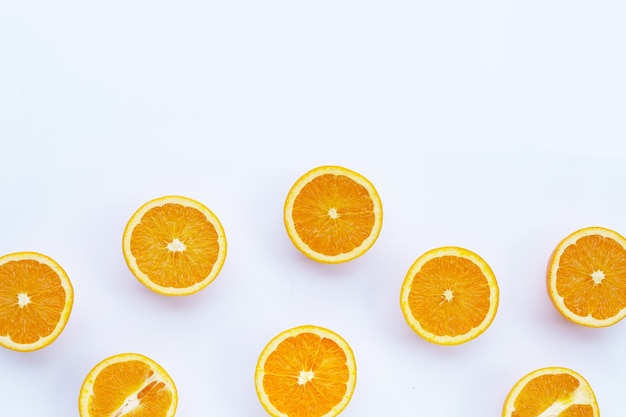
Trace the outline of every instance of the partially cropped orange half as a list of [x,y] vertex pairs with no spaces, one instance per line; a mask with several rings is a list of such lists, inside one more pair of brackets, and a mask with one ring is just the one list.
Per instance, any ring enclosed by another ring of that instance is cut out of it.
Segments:
[[560,367],[548,367],[535,370],[522,378],[514,385],[505,400],[503,408],[502,417],[600,417],[598,404],[594,393],[588,382],[579,374],[571,369]]
[[273,417],[329,417],[336,416],[343,411],[351,399],[356,383],[356,364],[352,350],[347,342],[335,332],[319,326],[305,325],[286,330],[274,337],[263,350],[258,360],[255,375],[255,384],[258,397],[265,410]]
[[225,261],[227,246],[224,230],[217,216],[208,208],[199,202],[189,198],[180,196],[167,196],[152,200],[144,204],[133,214],[128,222],[123,235],[123,254],[129,268],[136,278],[151,290],[164,295],[187,295],[195,293],[209,285],[219,274]]
[[383,213],[381,200],[377,191],[371,182],[361,174],[340,166],[320,166],[309,171],[298,179],[288,193],[284,207],[284,220],[288,236],[296,247],[308,257],[316,261],[326,263],[336,263],[347,262],[360,256],[370,249],[377,239],[381,230]]
[[415,261],[407,273],[401,288],[400,303],[403,314],[409,326],[419,335],[431,342],[443,345],[456,345],[472,340],[484,332],[491,324],[496,314],[499,300],[499,289],[494,273],[488,264],[478,254],[463,248],[451,246],[433,249],[426,252]]
[[17,252],[0,257],[0,345],[13,350],[22,351],[34,351],[49,345],[61,334],[67,323],[73,306],[74,292],[69,277],[61,266],[51,258],[43,254],[32,252]]
[[115,355],[105,359],[96,365],[87,375],[80,390],[79,399],[79,412],[81,417],[171,417],[175,415],[178,401],[177,390],[173,380],[159,364],[144,355],[135,353],[125,353]]
[[626,239],[615,231],[601,227],[588,227],[576,231],[565,238],[556,247],[549,262],[547,276],[547,287],[550,298],[558,311],[565,317],[575,323],[591,327],[605,327],[617,323],[626,316]]

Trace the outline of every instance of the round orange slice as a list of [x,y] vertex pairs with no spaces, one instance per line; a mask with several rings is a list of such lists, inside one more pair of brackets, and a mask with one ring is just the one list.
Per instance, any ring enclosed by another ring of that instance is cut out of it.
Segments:
[[67,323],[72,309],[74,293],[69,277],[60,265],[48,256],[33,252],[17,252],[0,257],[0,345],[13,350],[22,351],[34,351],[49,345],[60,335]]
[[346,262],[361,256],[372,247],[379,235],[382,225],[382,205],[381,200],[373,184],[365,177],[349,169],[338,166],[320,166],[309,171],[298,179],[288,193],[284,207],[284,220],[288,236],[296,247],[306,256],[316,261],[326,263],[337,263]]
[[186,197],[178,196],[166,196],[149,201],[142,206],[130,217],[123,234],[123,254],[129,269],[139,281],[152,290],[162,295],[187,295],[195,293],[206,287],[217,277],[225,261],[227,246],[224,230],[219,220],[213,212],[201,203]]
[[591,327],[606,327],[617,323],[626,316],[626,239],[615,231],[600,227],[587,227],[574,232],[561,241],[555,249],[549,262],[547,274],[547,287],[549,296],[558,311],[566,318],[575,323]]
[[413,264],[407,273],[401,288],[400,303],[403,314],[409,326],[419,335],[431,342],[443,345],[456,345],[472,340],[484,332],[494,320],[499,302],[499,290],[495,276],[488,264],[478,255],[466,249],[452,246],[433,249],[420,256]]
[[593,391],[588,382],[579,374],[573,370],[561,367],[548,367],[535,370],[522,378],[515,384],[505,400],[501,417],[596,417],[600,416],[598,405]]
[[333,417],[343,411],[351,399],[356,383],[356,364],[352,350],[346,341],[333,331],[318,326],[304,325],[287,330],[274,337],[263,350],[258,360],[255,375],[255,385],[260,402],[268,413],[274,417]]
[[80,390],[79,399],[79,409],[80,417],[120,417],[124,416],[143,417],[171,417],[175,415],[178,400],[176,387],[172,379],[160,365],[151,359],[143,355],[135,353],[123,353],[106,358],[95,366],[87,375]]

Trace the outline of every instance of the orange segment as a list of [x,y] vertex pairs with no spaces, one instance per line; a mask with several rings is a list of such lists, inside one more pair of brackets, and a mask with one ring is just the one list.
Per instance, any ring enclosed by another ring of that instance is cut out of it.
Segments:
[[335,416],[345,409],[351,398],[356,385],[356,364],[351,348],[343,338],[330,330],[317,326],[305,325],[284,331],[272,339],[261,353],[256,367],[255,382],[257,393],[261,403],[268,413],[274,417],[328,417]]
[[89,372],[84,381],[79,396],[79,411],[81,417],[121,417],[125,416],[142,417],[169,417],[174,416],[177,406],[177,392],[174,382],[164,369],[151,359],[143,355],[134,353],[125,353],[112,356],[100,362]]
[[561,241],[554,251],[548,266],[547,285],[549,295],[554,305],[561,314],[572,322],[592,327],[605,327],[617,323],[626,316],[626,239],[616,232],[609,229],[598,227],[587,227],[574,232]]
[[68,276],[61,266],[48,256],[32,252],[19,252],[0,257],[0,346],[19,351],[31,351],[43,348],[53,342],[60,335],[68,321],[73,304],[73,288]]
[[535,370],[525,376],[516,383],[505,400],[502,417],[537,417],[541,416],[576,417],[600,417],[598,406],[594,393],[588,382],[580,375],[570,369],[559,367],[549,367]]
[[382,204],[376,189],[369,180],[354,171],[338,166],[321,166],[311,170],[298,179],[288,193],[284,209],[284,220],[288,235],[295,246],[308,257],[319,262],[330,263],[346,262],[364,254],[376,241],[382,226]]
[[415,332],[430,342],[446,345],[460,344],[476,338],[490,326],[496,314],[499,298],[499,290],[495,276],[487,263],[475,253],[459,247],[442,247],[426,252],[415,261],[407,273],[401,289],[400,301],[401,309],[408,324]]
[[125,229],[123,237],[123,254],[130,269],[137,279],[155,292],[166,295],[188,295],[199,291],[209,285],[218,275],[225,261],[226,255],[226,240],[223,228],[219,220],[212,211],[197,201],[182,196],[168,196],[149,201],[139,208],[131,217]]

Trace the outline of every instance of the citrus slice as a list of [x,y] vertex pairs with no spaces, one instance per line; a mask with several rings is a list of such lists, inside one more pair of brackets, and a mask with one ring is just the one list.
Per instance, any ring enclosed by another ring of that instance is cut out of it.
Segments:
[[356,364],[352,350],[346,341],[333,331],[318,326],[304,325],[287,330],[274,337],[263,350],[256,365],[255,380],[256,390],[261,403],[268,413],[274,417],[329,417],[338,415],[348,404],[355,388],[356,380]]
[[535,370],[522,378],[514,385],[505,400],[502,415],[504,417],[600,417],[598,405],[593,391],[588,382],[579,374],[573,370],[561,367],[548,367]]
[[121,417],[125,416],[142,417],[170,417],[175,415],[178,400],[176,387],[172,379],[160,365],[151,359],[143,355],[135,353],[123,353],[106,358],[95,366],[87,375],[80,390],[79,399],[79,409],[80,417]]
[[400,303],[403,314],[409,326],[419,335],[431,342],[444,345],[456,345],[475,339],[488,328],[494,319],[499,301],[499,290],[495,276],[488,264],[476,254],[464,248],[450,246],[433,249],[420,256],[413,264],[407,273],[401,288]]
[[358,173],[340,166],[321,166],[311,170],[298,179],[288,193],[284,207],[284,220],[288,236],[296,247],[309,258],[324,263],[339,263],[349,261],[362,255],[372,247],[379,235],[382,225],[382,203],[377,191],[370,181]]
[[217,277],[225,261],[227,245],[224,230],[219,220],[212,211],[202,204],[189,198],[180,196],[166,196],[149,201],[142,206],[130,217],[123,234],[123,254],[129,269],[139,281],[152,290],[162,295],[188,295],[199,291],[207,286]]
[[0,345],[13,350],[22,351],[34,351],[49,345],[59,336],[67,324],[73,304],[73,288],[67,274],[57,262],[45,255],[33,252],[17,252],[0,257]]
[[587,227],[574,232],[561,241],[555,249],[549,262],[547,274],[547,286],[549,296],[558,311],[565,317],[575,323],[591,327],[605,327],[617,323],[626,316],[626,239],[615,231],[600,227]]

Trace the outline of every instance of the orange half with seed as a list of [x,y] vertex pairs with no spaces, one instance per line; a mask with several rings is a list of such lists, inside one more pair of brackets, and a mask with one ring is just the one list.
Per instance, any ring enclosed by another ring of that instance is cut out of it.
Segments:
[[548,367],[532,371],[517,382],[506,397],[503,408],[502,417],[600,417],[598,404],[594,393],[588,382],[579,374],[571,369],[560,367]]
[[151,359],[143,355],[135,353],[122,353],[110,357],[97,364],[87,375],[83,383],[79,397],[79,409],[80,417],[171,417],[175,415],[178,399],[176,387],[172,379],[160,365]]

